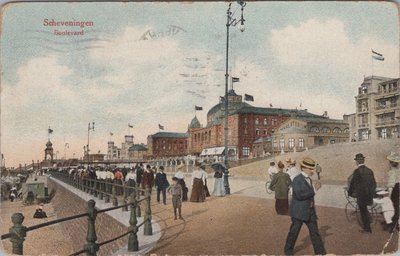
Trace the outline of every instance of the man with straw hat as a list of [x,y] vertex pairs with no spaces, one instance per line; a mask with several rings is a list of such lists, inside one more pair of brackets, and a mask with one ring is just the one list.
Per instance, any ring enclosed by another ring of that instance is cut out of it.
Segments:
[[388,182],[387,187],[389,188],[389,192],[391,192],[391,193],[390,197],[393,203],[394,209],[394,215],[392,219],[392,220],[394,224],[398,229],[399,225],[399,195],[400,173],[399,165],[400,161],[400,155],[394,152],[393,152],[388,156],[387,157],[388,162],[389,160],[390,169],[388,172]]
[[300,163],[301,169],[301,173],[293,179],[292,187],[293,189],[292,202],[290,206],[290,212],[292,223],[289,231],[284,249],[285,255],[293,255],[295,244],[303,223],[307,225],[314,250],[315,255],[325,255],[326,251],[318,229],[314,198],[316,191],[321,188],[321,183],[317,181],[313,183],[311,177],[314,173],[316,164],[314,160],[306,156]]

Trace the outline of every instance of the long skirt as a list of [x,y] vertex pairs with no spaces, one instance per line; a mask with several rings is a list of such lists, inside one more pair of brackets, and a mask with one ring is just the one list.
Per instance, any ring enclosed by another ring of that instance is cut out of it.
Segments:
[[400,188],[399,183],[396,183],[392,191],[391,195],[391,199],[393,203],[394,209],[394,215],[392,219],[393,223],[397,223],[398,226],[399,222],[398,224],[399,216],[399,196]]
[[205,198],[204,187],[202,179],[198,179],[196,177],[193,181],[193,185],[190,200],[192,202],[204,202],[205,200]]
[[222,178],[215,178],[214,181],[214,188],[212,194],[212,195],[217,196],[225,196],[225,192],[224,183]]
[[288,215],[289,205],[287,197],[286,199],[276,199],[275,203],[275,207],[277,214],[282,215]]

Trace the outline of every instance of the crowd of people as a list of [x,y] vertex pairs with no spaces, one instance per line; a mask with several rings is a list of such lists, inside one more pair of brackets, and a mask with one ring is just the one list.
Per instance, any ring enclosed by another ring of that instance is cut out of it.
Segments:
[[[281,160],[277,164],[277,168],[275,162],[271,162],[267,173],[271,180],[269,184],[269,189],[275,192],[275,209],[278,215],[290,215],[292,223],[290,227],[284,249],[286,255],[293,255],[293,251],[298,235],[303,224],[307,225],[309,231],[315,254],[320,255],[326,254],[325,248],[318,230],[317,219],[314,196],[321,187],[321,180],[322,167],[311,158],[306,157],[299,162],[299,169],[296,165],[296,161],[289,159],[286,160],[286,166]],[[356,199],[358,210],[360,212],[362,225],[361,233],[368,234],[372,233],[370,222],[370,216],[368,207],[374,203],[380,205],[384,219],[382,226],[385,231],[394,232],[395,229],[399,230],[399,195],[400,173],[399,165],[400,161],[400,155],[392,152],[387,158],[389,164],[388,177],[386,188],[378,190],[373,171],[365,165],[365,161],[366,157],[361,153],[357,153],[354,159],[356,168],[348,179],[348,195]],[[317,175],[317,180],[311,179],[315,172]]]

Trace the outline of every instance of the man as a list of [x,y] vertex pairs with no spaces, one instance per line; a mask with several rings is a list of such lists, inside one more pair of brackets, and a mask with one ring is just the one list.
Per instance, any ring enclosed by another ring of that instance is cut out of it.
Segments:
[[399,207],[400,175],[400,169],[399,165],[400,161],[400,155],[394,152],[390,152],[392,153],[388,156],[387,157],[388,162],[389,160],[390,169],[388,172],[388,178],[387,187],[389,188],[390,196],[391,199],[393,203],[394,209],[394,215],[392,219],[393,226],[392,231],[395,226],[398,230],[399,228]]
[[318,228],[317,219],[314,200],[315,192],[321,188],[321,184],[318,180],[313,184],[311,177],[313,175],[316,163],[313,159],[306,157],[301,161],[301,173],[293,179],[292,187],[293,189],[292,202],[290,206],[290,212],[292,223],[289,231],[284,249],[285,255],[293,255],[295,244],[303,223],[307,225],[314,250],[315,255],[325,255],[326,253]]
[[162,166],[160,166],[159,170],[161,171],[157,173],[155,179],[155,185],[157,189],[157,202],[160,203],[160,193],[162,192],[164,206],[166,203],[166,191],[169,186],[169,182],[168,182],[166,174],[164,172],[164,167]]
[[136,182],[139,184],[141,184],[144,170],[143,165],[141,162],[140,165],[135,168],[136,170]]
[[354,160],[355,160],[357,165],[357,169],[353,172],[349,187],[348,194],[352,197],[356,198],[360,213],[363,225],[362,230],[359,231],[362,233],[372,233],[371,229],[370,224],[369,212],[367,208],[368,205],[372,205],[374,196],[376,189],[376,183],[373,171],[364,165],[365,161],[364,155],[360,153],[357,153]]
[[300,174],[300,170],[296,167],[296,162],[294,159],[293,161],[289,159],[288,163],[289,165],[287,173],[289,174],[291,180],[293,181],[295,177],[299,175]]
[[318,162],[316,165],[316,171],[318,178],[319,181],[320,179],[320,173],[322,172],[322,168],[319,164]]
[[154,184],[154,174],[152,170],[150,165],[147,165],[142,177],[141,184],[142,188],[144,189],[148,186],[150,189],[150,193],[152,188]]

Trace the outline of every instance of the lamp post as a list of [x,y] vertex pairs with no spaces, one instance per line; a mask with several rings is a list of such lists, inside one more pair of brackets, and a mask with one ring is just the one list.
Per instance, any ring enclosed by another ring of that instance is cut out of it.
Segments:
[[86,148],[87,155],[88,167],[89,169],[90,161],[90,151],[89,147],[90,143],[90,131],[94,131],[94,128],[95,122],[90,123],[89,121],[88,126],[88,140]]
[[226,61],[225,84],[225,96],[224,100],[225,106],[224,134],[224,163],[225,167],[224,176],[224,184],[226,195],[230,194],[230,189],[228,177],[229,177],[228,156],[228,118],[229,114],[228,107],[229,107],[228,102],[228,84],[229,76],[228,69],[229,63],[228,65],[229,55],[229,29],[231,26],[235,26],[240,22],[239,28],[242,33],[245,29],[244,24],[245,19],[243,17],[243,11],[246,4],[244,1],[239,1],[237,2],[241,7],[241,16],[240,20],[236,20],[233,16],[234,15],[231,11],[231,2],[229,5],[227,12],[227,20],[226,27],[227,31],[226,46]]

